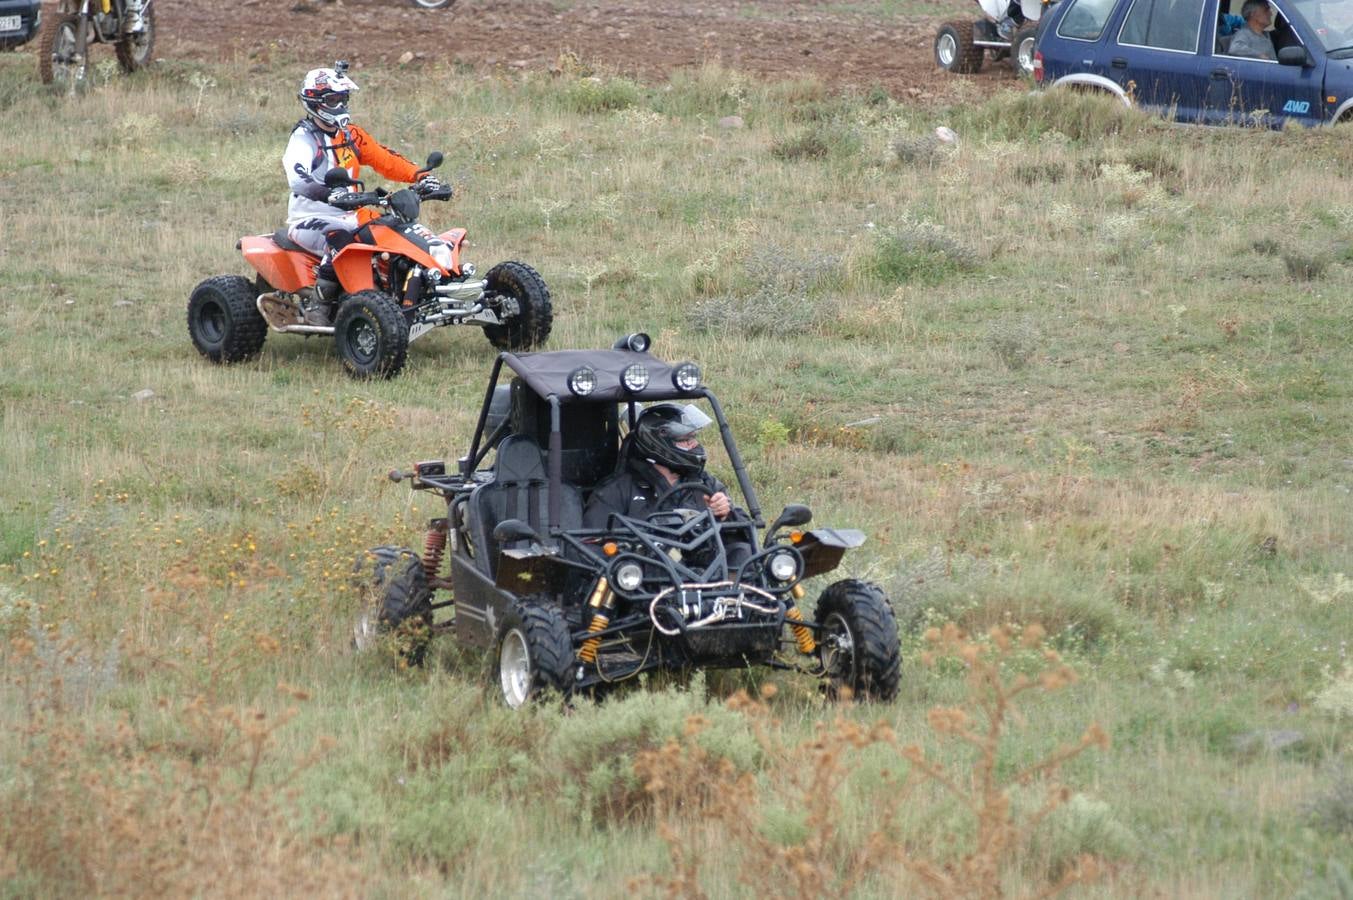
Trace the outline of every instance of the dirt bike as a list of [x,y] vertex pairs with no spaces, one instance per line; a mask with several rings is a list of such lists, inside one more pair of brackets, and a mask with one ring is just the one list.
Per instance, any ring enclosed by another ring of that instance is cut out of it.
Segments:
[[61,83],[74,90],[86,84],[89,72],[88,56],[90,45],[97,43],[112,44],[119,65],[126,73],[133,73],[151,63],[155,36],[155,0],[144,0],[141,18],[143,23],[140,30],[132,31],[125,0],[60,0],[56,8],[45,13],[38,45],[39,73],[43,84]]
[[[189,335],[199,352],[213,362],[226,364],[252,359],[260,353],[269,328],[278,333],[332,335],[346,371],[355,378],[394,377],[405,366],[408,345],[437,326],[477,325],[495,348],[517,350],[545,343],[553,323],[550,293],[538,272],[521,262],[498,263],[482,278],[477,278],[475,265],[460,260],[467,230],[455,227],[438,235],[417,221],[423,200],[451,200],[451,187],[427,189],[418,185],[391,192],[379,187],[369,193],[341,167],[327,171],[324,182],[331,188],[356,186],[359,190],[329,201],[343,210],[358,211],[363,223],[331,261],[342,291],[335,297],[323,297],[315,287],[318,258],[289,239],[287,225],[273,233],[243,237],[236,246],[257,273],[255,283],[236,275],[215,276],[200,283],[191,294],[187,310]],[[432,153],[419,175],[441,165],[443,154]]]

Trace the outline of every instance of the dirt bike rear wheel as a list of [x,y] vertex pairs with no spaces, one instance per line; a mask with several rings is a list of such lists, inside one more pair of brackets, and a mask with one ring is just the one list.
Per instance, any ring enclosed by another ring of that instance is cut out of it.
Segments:
[[517,305],[517,312],[500,325],[486,325],[483,332],[494,347],[501,350],[521,350],[543,345],[552,329],[552,305],[549,290],[538,272],[522,262],[506,261],[494,266],[486,276],[486,294],[496,294],[507,298]]
[[260,353],[267,334],[267,326],[256,305],[256,296],[249,281],[241,276],[226,275],[210,278],[197,285],[190,297],[187,308],[187,319],[190,338],[200,353],[215,363],[228,364],[252,359]]
[[155,26],[155,9],[153,4],[143,11],[144,30],[138,33],[123,35],[115,44],[116,57],[122,69],[129,74],[144,68],[151,63],[156,31]]
[[42,24],[37,47],[40,79],[43,84],[61,83],[73,90],[85,84],[88,73],[88,43],[86,34],[86,46],[79,48],[80,16],[75,14],[62,15],[51,10]]
[[345,369],[352,377],[360,379],[393,378],[402,370],[406,361],[409,337],[408,323],[400,309],[390,297],[378,291],[362,291],[348,296],[340,305],[335,321],[334,339]]

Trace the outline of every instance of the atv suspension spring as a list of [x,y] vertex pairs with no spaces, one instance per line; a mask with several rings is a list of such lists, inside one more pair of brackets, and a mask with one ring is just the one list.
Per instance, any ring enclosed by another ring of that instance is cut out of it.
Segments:
[[803,622],[802,612],[795,606],[790,606],[786,611],[786,618],[791,620],[791,630],[795,637],[799,651],[806,655],[812,654],[816,649],[816,643],[810,628],[802,624],[794,624]]
[[[610,621],[609,611],[614,602],[614,595],[609,589],[608,580],[604,576],[599,578],[588,601],[588,606],[594,610],[593,616],[588,628],[589,633],[594,635],[604,630]],[[600,642],[600,637],[588,637],[578,650],[578,658],[583,662],[590,664],[595,663]]]
[[448,523],[446,519],[435,519],[430,522],[425,535],[424,553],[422,559],[425,574],[429,581],[435,579],[440,569],[447,542],[448,532]]

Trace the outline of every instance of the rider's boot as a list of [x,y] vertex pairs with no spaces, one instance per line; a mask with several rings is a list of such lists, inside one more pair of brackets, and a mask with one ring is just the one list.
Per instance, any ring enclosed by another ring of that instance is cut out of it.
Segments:
[[997,25],[996,31],[1000,39],[1005,40],[1009,40],[1012,36],[1016,28],[1016,21],[1011,17],[1007,16],[1000,21]]
[[321,299],[327,301],[334,301],[341,293],[341,285],[331,262],[325,259],[316,269],[316,280],[315,284],[316,292]]
[[143,12],[144,0],[126,0],[125,14],[123,26],[124,33],[133,34],[144,32],[146,25]]

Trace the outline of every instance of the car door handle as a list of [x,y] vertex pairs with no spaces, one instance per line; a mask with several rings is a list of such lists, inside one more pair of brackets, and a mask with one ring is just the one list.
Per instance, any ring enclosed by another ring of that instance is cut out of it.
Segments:
[[1116,69],[1125,69],[1127,66],[1127,60],[1124,58],[1118,57],[1111,59],[1111,66]]
[[1228,80],[1230,77],[1230,73],[1228,69],[1222,68],[1213,69],[1210,74],[1212,79],[1217,80]]

